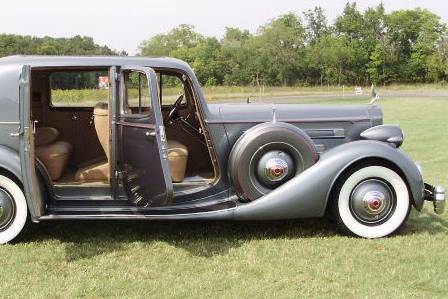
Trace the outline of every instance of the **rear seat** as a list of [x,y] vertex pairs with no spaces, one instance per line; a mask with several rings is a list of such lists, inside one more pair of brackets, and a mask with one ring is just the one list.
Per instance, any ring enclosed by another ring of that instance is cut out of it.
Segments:
[[40,159],[45,166],[52,180],[58,180],[61,176],[66,167],[72,150],[72,146],[70,143],[62,141],[56,141],[59,135],[59,133],[57,129],[49,127],[36,128],[35,141],[35,152],[36,156]]

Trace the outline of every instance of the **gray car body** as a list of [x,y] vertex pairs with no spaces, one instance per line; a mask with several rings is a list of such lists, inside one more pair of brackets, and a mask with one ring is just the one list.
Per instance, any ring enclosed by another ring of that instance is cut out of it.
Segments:
[[[171,206],[152,209],[138,207],[110,208],[111,213],[103,213],[109,207],[101,207],[103,212],[79,213],[75,211],[66,215],[55,215],[50,211],[36,212],[46,203],[36,203],[35,199],[26,196],[33,220],[74,218],[85,219],[111,218],[116,219],[228,219],[251,220],[317,217],[324,215],[329,200],[336,182],[345,171],[357,163],[374,159],[378,161],[386,162],[396,168],[404,177],[411,192],[414,205],[420,211],[424,198],[424,184],[419,169],[406,155],[384,139],[386,127],[378,134],[378,140],[362,140],[361,133],[368,129],[382,124],[382,110],[376,105],[356,106],[340,106],[285,104],[207,104],[199,83],[192,69],[185,63],[180,60],[169,58],[121,57],[59,57],[37,56],[15,56],[0,59],[0,168],[11,173],[20,181],[24,181],[25,171],[20,159],[20,144],[16,134],[20,126],[19,80],[23,66],[28,65],[32,68],[107,67],[134,66],[174,70],[181,72],[190,78],[202,117],[210,136],[219,171],[219,178],[212,187],[192,195],[189,200],[175,203]],[[233,191],[227,175],[228,158],[233,145],[244,132],[249,133],[252,126],[274,120],[278,122],[286,122],[297,126],[303,130],[312,138],[321,154],[319,160],[315,165],[267,195],[251,203],[241,203]]]

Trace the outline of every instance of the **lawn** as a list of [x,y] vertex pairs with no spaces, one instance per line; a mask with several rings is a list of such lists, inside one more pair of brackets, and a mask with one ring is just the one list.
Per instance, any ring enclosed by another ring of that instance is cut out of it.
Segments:
[[[299,297],[374,298],[412,298],[433,297],[446,298],[448,294],[448,215],[436,216],[428,205],[422,213],[413,212],[409,221],[398,235],[380,240],[367,240],[342,236],[336,232],[330,221],[322,219],[255,223],[207,222],[51,222],[32,226],[18,243],[0,247],[0,283],[2,298],[13,297],[62,298],[66,297],[169,298],[295,298]],[[387,123],[400,123],[406,132],[404,150],[424,167],[425,176],[428,181],[448,186],[448,136],[447,127],[448,97],[426,98],[413,97],[409,98],[385,98],[380,101]],[[325,100],[342,104],[366,103],[367,99]],[[324,103],[325,101],[300,99],[300,102]]]

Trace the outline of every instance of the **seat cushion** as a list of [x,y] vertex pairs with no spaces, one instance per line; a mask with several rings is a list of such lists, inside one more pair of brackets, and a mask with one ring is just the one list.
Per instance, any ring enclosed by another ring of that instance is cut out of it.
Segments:
[[59,135],[59,131],[56,129],[52,127],[39,127],[41,128],[36,128],[35,137],[35,146],[40,146],[47,145],[52,143],[57,139]]
[[109,181],[110,175],[110,170],[109,163],[107,162],[98,162],[100,163],[96,163],[83,167],[82,167],[76,172],[75,176],[75,180],[78,182],[105,182]]
[[45,145],[36,147],[35,154],[42,162],[45,166],[52,180],[58,180],[61,176],[63,171],[67,165],[72,147],[68,142],[59,141],[48,145]]
[[185,176],[188,158],[188,150],[186,146],[174,140],[170,140],[168,143],[168,160],[169,162],[171,175],[173,182],[181,182],[184,180]]

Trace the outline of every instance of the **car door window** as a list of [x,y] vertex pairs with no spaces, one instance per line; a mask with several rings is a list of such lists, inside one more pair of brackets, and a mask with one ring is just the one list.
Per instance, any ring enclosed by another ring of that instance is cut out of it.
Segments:
[[149,84],[148,79],[146,75],[140,72],[134,71],[130,71],[128,72],[124,72],[123,89],[122,88],[123,96],[121,114],[126,115],[138,115],[145,116],[150,115],[152,107],[150,95],[149,90]]
[[49,76],[49,80],[51,99],[51,105],[54,107],[94,107],[99,102],[109,101],[109,81],[108,70],[71,70],[69,71],[58,71],[52,72]]
[[170,106],[174,104],[174,103],[180,96],[184,96],[183,103],[184,104],[186,103],[185,94],[185,88],[184,83],[181,77],[173,75],[163,74],[159,74],[159,92],[161,95],[161,105],[162,107],[166,106]]

